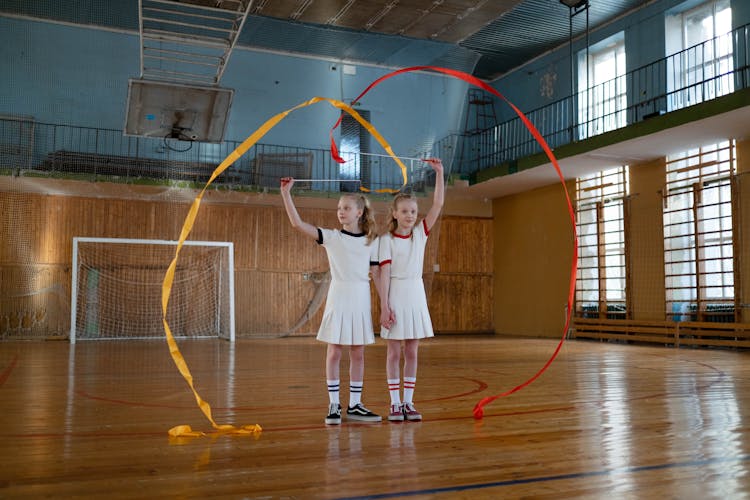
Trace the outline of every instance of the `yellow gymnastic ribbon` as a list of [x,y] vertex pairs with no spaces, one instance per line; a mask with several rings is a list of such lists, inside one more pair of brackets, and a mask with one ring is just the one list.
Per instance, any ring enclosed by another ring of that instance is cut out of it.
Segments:
[[[193,227],[203,197],[210,184],[222,173],[254,145],[269,131],[289,114],[298,109],[309,106],[318,102],[325,101],[351,115],[370,132],[396,162],[401,169],[403,181],[402,187],[407,183],[407,169],[399,158],[395,156],[389,144],[375,128],[350,106],[341,101],[322,97],[313,98],[276,115],[268,120],[239,145],[236,149],[227,156],[214,171],[203,188],[194,200],[182,227],[174,256],[166,272],[162,286],[162,318],[167,342],[172,359],[193,393],[199,407],[210,422],[215,431],[219,433],[235,435],[258,435],[262,430],[261,426],[256,424],[238,427],[228,424],[217,424],[213,419],[210,404],[201,398],[194,385],[192,375],[178,347],[167,321],[167,309],[175,274],[176,266],[182,247]],[[169,430],[170,437],[194,437],[208,435],[204,432],[195,431],[188,425],[178,425]],[[382,189],[373,191],[381,193],[399,191],[395,189]],[[371,192],[367,187],[360,187],[362,191]]]

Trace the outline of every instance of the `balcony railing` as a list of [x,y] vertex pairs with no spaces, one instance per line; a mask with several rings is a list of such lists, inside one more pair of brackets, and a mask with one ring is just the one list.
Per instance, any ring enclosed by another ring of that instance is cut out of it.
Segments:
[[[30,175],[132,183],[176,183],[203,185],[223,159],[239,146],[239,141],[226,141],[220,144],[181,141],[173,139],[124,136],[121,130],[40,123],[29,118],[0,118],[0,170],[7,175]],[[287,176],[308,180],[297,185],[301,189],[329,192],[356,191],[361,186],[371,189],[400,188],[403,182],[401,169],[390,155],[340,152],[346,163],[339,164],[333,160],[329,150],[265,144],[256,144],[216,179],[215,185],[237,189],[260,190],[279,187],[279,178]],[[419,192],[434,182],[429,168],[417,158],[400,158],[407,168],[407,182],[410,189]],[[437,143],[424,156],[441,156],[448,172],[455,152],[455,139],[449,138]]]
[[[641,67],[608,81],[591,87],[587,90],[525,113],[553,149],[657,116],[713,99],[750,86],[750,24]],[[512,164],[518,159],[542,153],[542,149],[519,118],[514,118],[475,134],[458,136],[459,149],[462,153],[454,166],[454,171],[465,174],[506,163]]]

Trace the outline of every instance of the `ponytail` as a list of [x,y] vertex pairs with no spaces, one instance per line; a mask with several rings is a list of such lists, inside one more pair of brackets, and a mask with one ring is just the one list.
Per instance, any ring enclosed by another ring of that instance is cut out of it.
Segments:
[[372,242],[377,236],[377,230],[374,212],[371,207],[368,199],[363,196],[364,204],[363,213],[360,219],[360,223],[363,230],[365,232],[368,244]]

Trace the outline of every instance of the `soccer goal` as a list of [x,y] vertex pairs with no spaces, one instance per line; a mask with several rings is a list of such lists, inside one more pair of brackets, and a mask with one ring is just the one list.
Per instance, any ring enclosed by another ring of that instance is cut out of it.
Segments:
[[[162,317],[162,285],[165,274],[175,254],[177,242],[162,240],[74,237],[72,254],[71,317],[70,340],[72,344],[81,339],[154,339],[164,336]],[[234,341],[234,265],[233,242],[185,241],[179,255],[167,311],[167,320],[175,338],[221,338]]]

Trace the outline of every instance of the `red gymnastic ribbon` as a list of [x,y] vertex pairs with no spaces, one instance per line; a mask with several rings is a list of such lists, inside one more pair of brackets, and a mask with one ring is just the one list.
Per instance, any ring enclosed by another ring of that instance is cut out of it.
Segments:
[[[481,419],[484,414],[484,406],[499,398],[515,393],[535,381],[550,365],[558,354],[564,342],[571,321],[577,269],[578,247],[575,214],[563,175],[557,160],[546,141],[538,130],[525,114],[499,92],[482,81],[471,75],[463,72],[440,67],[428,66],[414,66],[391,72],[379,78],[370,84],[353,102],[357,102],[373,88],[388,78],[404,73],[415,71],[433,71],[445,74],[463,80],[472,85],[479,87],[503,100],[512,108],[538,143],[542,148],[555,169],[564,190],[567,206],[574,238],[573,257],[572,261],[568,294],[566,319],[561,338],[555,350],[545,364],[530,378],[521,384],[505,392],[481,399],[473,409],[474,419]],[[331,156],[337,163],[345,163],[338,153],[333,134],[334,130],[341,124],[341,116],[330,131],[331,147]]]

